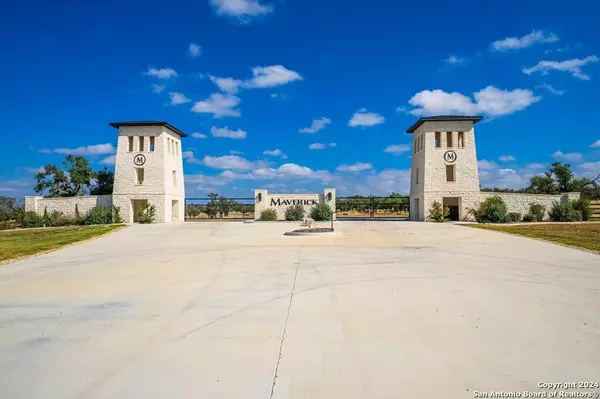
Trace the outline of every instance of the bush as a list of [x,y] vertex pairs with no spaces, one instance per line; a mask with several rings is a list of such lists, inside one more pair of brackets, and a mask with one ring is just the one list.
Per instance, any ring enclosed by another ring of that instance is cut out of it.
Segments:
[[483,204],[482,202],[476,210],[471,209],[470,212],[479,223],[505,223],[509,221],[507,207],[503,199],[498,196],[487,197]]
[[74,224],[77,225],[83,225],[85,222],[86,221],[81,215],[78,208],[78,204],[76,204],[75,209],[75,213]]
[[123,223],[124,221],[121,215],[119,206],[113,206],[113,211],[112,222],[118,224]]
[[522,217],[521,218],[521,213],[517,212],[509,212],[507,216],[508,216],[508,221],[511,222],[517,222],[521,221]]
[[89,225],[96,224],[108,224],[112,223],[112,215],[110,210],[102,206],[98,205],[89,210],[86,216],[85,223]]
[[573,208],[581,213],[582,218],[580,219],[583,221],[589,221],[592,215],[592,211],[590,205],[590,201],[588,198],[582,197],[577,200],[572,201]]
[[55,210],[50,214],[49,219],[49,225],[52,226],[65,226],[70,225],[74,223],[74,220],[63,213]]
[[264,221],[276,221],[277,219],[277,213],[275,209],[270,208],[262,211],[259,220]]
[[305,210],[303,206],[301,204],[297,204],[288,207],[285,212],[285,220],[290,221],[298,221],[302,220],[305,214]]
[[572,201],[565,202],[563,203],[555,201],[549,213],[550,220],[558,222],[567,222],[582,221],[582,212],[574,208]]
[[42,227],[44,224],[43,218],[35,212],[33,211],[29,211],[24,213],[23,218],[21,225],[21,226],[25,228],[29,228]]
[[523,222],[534,222],[536,221],[533,215],[529,213],[528,213],[523,216]]
[[543,221],[546,213],[546,207],[540,204],[536,203],[535,203],[530,204],[528,215],[527,213],[524,218],[525,220],[525,217],[529,216],[527,221],[536,222],[538,222]]
[[138,222],[142,224],[149,224],[154,222],[155,220],[155,207],[152,205],[147,206],[147,207],[140,211],[138,219]]
[[445,222],[446,219],[449,215],[449,210],[448,208],[443,206],[440,202],[436,201],[434,201],[429,212],[429,219],[436,222]]
[[42,218],[44,227],[45,226],[49,226],[51,225],[51,221],[47,211],[47,207],[45,207],[44,210]]
[[310,216],[310,217],[316,221],[327,221],[331,220],[332,216],[332,210],[328,204],[320,203],[319,203],[311,209]]

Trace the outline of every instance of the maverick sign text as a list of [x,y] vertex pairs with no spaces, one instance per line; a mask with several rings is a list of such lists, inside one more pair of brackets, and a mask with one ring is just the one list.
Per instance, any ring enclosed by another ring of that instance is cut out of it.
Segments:
[[270,206],[276,206],[297,205],[297,204],[304,205],[316,205],[318,204],[318,200],[314,199],[283,199],[279,198],[275,199],[273,198],[272,197]]

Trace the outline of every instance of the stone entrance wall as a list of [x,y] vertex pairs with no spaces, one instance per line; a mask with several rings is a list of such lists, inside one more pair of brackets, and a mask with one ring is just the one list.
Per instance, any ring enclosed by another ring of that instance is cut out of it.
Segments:
[[313,206],[320,203],[324,203],[329,205],[333,212],[335,212],[336,206],[336,190],[333,188],[326,188],[323,194],[269,194],[267,189],[255,189],[255,220],[258,220],[263,210],[270,208],[275,209],[278,216],[278,220],[285,220],[285,211],[288,207],[296,204],[300,204],[305,208],[307,218]]

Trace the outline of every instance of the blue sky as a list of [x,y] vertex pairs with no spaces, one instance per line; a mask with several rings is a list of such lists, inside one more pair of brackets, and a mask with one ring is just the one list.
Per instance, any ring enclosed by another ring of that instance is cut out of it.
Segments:
[[107,122],[134,120],[164,120],[191,135],[183,143],[187,196],[203,197],[212,192],[239,197],[252,196],[252,189],[266,187],[275,192],[320,192],[323,187],[338,187],[338,195],[408,193],[411,136],[403,132],[422,114],[479,114],[487,118],[475,128],[482,185],[519,188],[554,160],[569,161],[578,175],[594,176],[600,172],[600,133],[593,118],[600,109],[600,27],[597,22],[600,6],[598,1],[506,1],[502,2],[456,1],[403,2],[384,0],[265,0],[123,1],[85,2],[66,0],[52,5],[45,1],[9,2],[3,9],[0,76],[4,152],[0,172],[0,195],[19,196],[32,193],[34,172],[47,163],[60,163],[66,153],[85,155],[96,169],[111,164],[117,133]]

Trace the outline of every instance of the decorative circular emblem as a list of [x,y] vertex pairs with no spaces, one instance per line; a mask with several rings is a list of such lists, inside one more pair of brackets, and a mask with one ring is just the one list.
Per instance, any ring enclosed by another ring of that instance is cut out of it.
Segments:
[[457,155],[454,151],[450,150],[444,153],[444,160],[449,163],[453,163],[456,161],[457,157]]
[[142,154],[137,154],[136,156],[135,154],[133,161],[136,166],[140,166],[144,165],[146,161],[146,157]]

